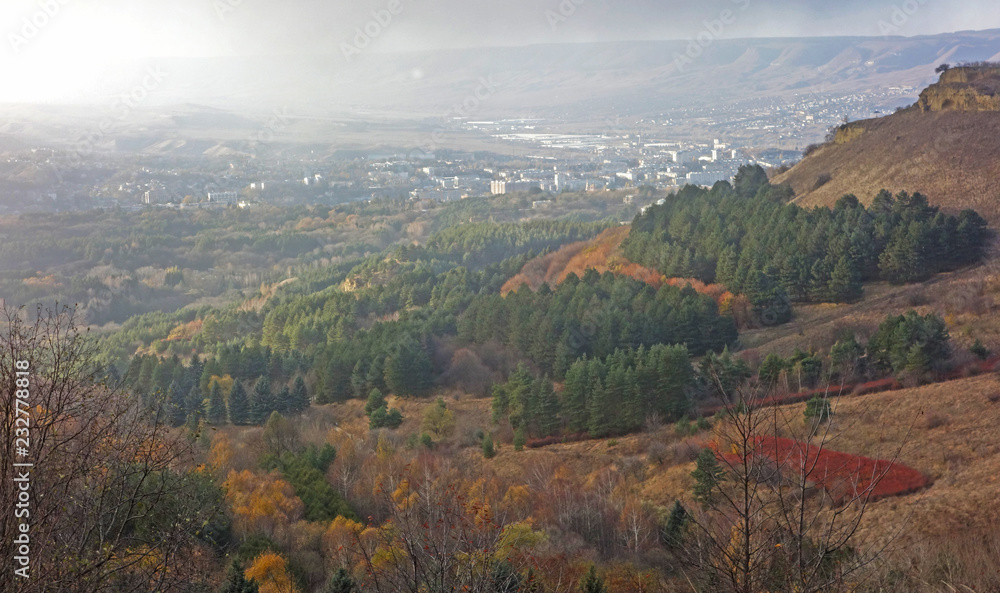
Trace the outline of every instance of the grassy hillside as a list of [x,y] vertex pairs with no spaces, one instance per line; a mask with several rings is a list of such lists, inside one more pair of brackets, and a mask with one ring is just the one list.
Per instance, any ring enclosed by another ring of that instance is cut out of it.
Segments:
[[795,193],[797,203],[803,206],[832,205],[844,194],[854,194],[867,205],[881,188],[895,193],[919,188],[932,203],[952,212],[972,207],[994,224],[1000,221],[1000,190],[994,182],[1000,172],[1000,162],[994,157],[1000,151],[1000,113],[996,109],[996,87],[1000,77],[995,69],[985,71],[981,77],[960,76],[963,69],[953,69],[943,75],[942,82],[926,89],[917,105],[882,118],[853,122],[839,129],[832,141],[812,151],[792,169],[775,177],[773,182],[790,184]]
[[992,351],[1000,351],[1000,310],[997,300],[1000,295],[1000,259],[994,256],[982,264],[955,272],[942,274],[922,284],[895,286],[882,281],[866,285],[866,297],[857,303],[825,304],[803,304],[795,306],[793,320],[789,324],[748,330],[741,333],[740,344],[750,359],[772,352],[788,356],[797,349],[807,350],[828,348],[844,330],[853,330],[861,334],[870,334],[886,316],[912,308],[924,314],[935,313],[945,320],[954,341],[966,348],[978,339]]

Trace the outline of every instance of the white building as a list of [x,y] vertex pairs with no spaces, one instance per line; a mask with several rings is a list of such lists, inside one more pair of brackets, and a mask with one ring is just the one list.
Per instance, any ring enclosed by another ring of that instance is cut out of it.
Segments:
[[228,205],[236,204],[238,200],[238,194],[234,191],[223,191],[219,192],[210,192],[206,195],[209,202],[218,203],[222,203]]

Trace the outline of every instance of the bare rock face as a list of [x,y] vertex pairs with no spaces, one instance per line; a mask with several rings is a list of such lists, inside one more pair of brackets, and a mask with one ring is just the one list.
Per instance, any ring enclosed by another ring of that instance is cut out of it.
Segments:
[[917,105],[922,112],[951,111],[968,111],[991,112],[1000,111],[1000,66],[993,64],[951,68],[943,73],[938,83],[927,88],[920,95]]

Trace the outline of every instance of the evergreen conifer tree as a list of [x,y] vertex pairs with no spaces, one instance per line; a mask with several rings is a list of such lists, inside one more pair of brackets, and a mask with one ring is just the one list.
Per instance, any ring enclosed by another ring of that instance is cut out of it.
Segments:
[[226,581],[218,593],[259,593],[258,585],[254,581],[245,579],[244,571],[240,568],[238,561],[233,561],[229,569]]
[[167,395],[165,412],[170,425],[176,427],[183,425],[186,417],[185,398],[178,383],[176,382],[171,382],[167,390]]
[[220,425],[225,423],[227,413],[224,399],[221,387],[217,381],[211,385],[209,398],[207,404],[206,416],[209,423],[213,425]]
[[249,423],[250,419],[250,412],[248,398],[241,381],[235,380],[228,398],[227,405],[230,422],[235,425],[245,425]]
[[704,448],[696,459],[696,468],[691,475],[695,481],[693,492],[695,500],[705,506],[709,505],[717,496],[719,487],[726,478],[725,471],[719,463],[713,450],[709,448]]
[[339,567],[323,590],[323,593],[357,593],[357,584],[346,568]]
[[304,380],[301,376],[297,376],[294,382],[291,395],[292,405],[293,411],[300,412],[308,409],[310,405],[310,400],[307,388]]
[[255,384],[249,399],[250,422],[254,424],[263,424],[275,409],[275,402],[271,387],[270,380],[266,375],[262,375]]

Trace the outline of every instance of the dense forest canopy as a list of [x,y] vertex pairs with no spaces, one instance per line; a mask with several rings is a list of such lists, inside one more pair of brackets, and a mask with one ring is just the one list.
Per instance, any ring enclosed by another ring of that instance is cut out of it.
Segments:
[[634,262],[656,269],[669,277],[693,277],[706,282],[719,282],[735,293],[745,293],[760,314],[778,312],[769,322],[788,320],[791,310],[782,302],[850,302],[862,297],[862,282],[879,279],[902,283],[922,281],[937,273],[980,261],[987,236],[986,221],[971,209],[951,216],[928,204],[927,197],[918,194],[880,192],[868,209],[854,196],[845,196],[832,208],[804,209],[788,202],[792,196],[788,187],[771,185],[760,167],[743,167],[731,185],[722,181],[709,190],[689,185],[636,217],[632,232],[623,245],[626,256]]

